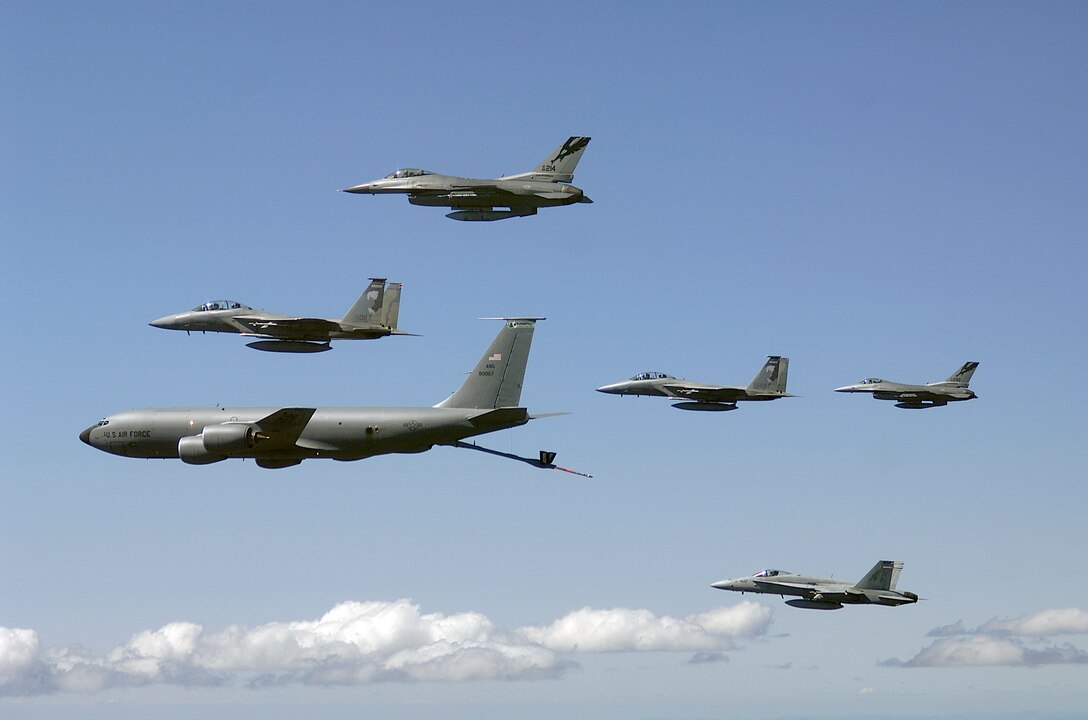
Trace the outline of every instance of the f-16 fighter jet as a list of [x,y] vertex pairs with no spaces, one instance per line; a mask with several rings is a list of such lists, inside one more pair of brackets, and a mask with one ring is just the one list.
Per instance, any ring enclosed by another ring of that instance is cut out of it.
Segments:
[[680,379],[660,372],[646,372],[633,376],[629,380],[599,387],[596,391],[609,394],[660,396],[680,400],[671,407],[685,410],[706,411],[728,411],[737,409],[737,401],[763,401],[793,396],[786,392],[786,388],[789,358],[770,355],[767,362],[747,387],[713,385]]
[[454,209],[446,217],[461,221],[490,221],[535,215],[538,208],[592,202],[580,189],[571,185],[575,168],[591,138],[587,137],[571,137],[530,172],[491,179],[476,179],[444,175],[417,168],[402,168],[381,179],[345,188],[344,192],[360,194],[377,194],[398,193],[407,194],[410,203],[414,205],[448,207]]
[[150,323],[154,327],[176,330],[235,333],[260,339],[246,345],[257,350],[294,353],[312,353],[330,350],[332,339],[375,339],[393,335],[412,335],[397,328],[402,284],[392,282],[386,287],[384,278],[372,278],[371,283],[343,318],[338,320],[281,315],[254,309],[238,302],[221,300],[204,303],[189,311],[160,318]]
[[716,582],[711,587],[724,590],[800,597],[786,602],[790,606],[809,609],[833,610],[842,608],[846,604],[870,604],[892,606],[915,603],[920,598],[914,593],[894,590],[904,563],[898,561],[880,561],[856,584],[829,579],[802,576],[779,570],[767,569],[748,577]]
[[253,458],[261,468],[284,468],[314,457],[346,461],[390,453],[419,453],[441,444],[472,449],[518,460],[539,468],[567,470],[553,464],[555,453],[542,451],[538,460],[492,450],[462,441],[466,438],[526,424],[533,417],[519,404],[536,318],[509,318],[459,390],[433,407],[365,407],[343,408],[292,407],[237,408],[225,407],[193,408],[150,408],[111,414],[79,434],[80,439],[90,446],[115,455],[140,458],[179,458],[187,464],[204,465],[232,458]]
[[976,399],[976,394],[967,388],[971,378],[979,363],[972,361],[966,363],[946,380],[922,385],[903,384],[876,378],[868,378],[854,385],[837,388],[836,392],[854,393],[858,392],[871,393],[875,399],[896,401],[896,407],[907,409],[923,409],[943,406],[950,402]]

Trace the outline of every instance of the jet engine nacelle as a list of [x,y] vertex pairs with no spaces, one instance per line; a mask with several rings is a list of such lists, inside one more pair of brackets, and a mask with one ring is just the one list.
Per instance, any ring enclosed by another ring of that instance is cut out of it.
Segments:
[[224,455],[210,452],[205,448],[202,436],[196,435],[180,438],[178,445],[178,455],[181,460],[188,464],[201,465],[214,463],[228,458]]
[[225,423],[223,424],[206,426],[200,436],[204,447],[210,453],[227,453],[247,450],[253,448],[261,437],[256,427],[252,425],[243,423]]

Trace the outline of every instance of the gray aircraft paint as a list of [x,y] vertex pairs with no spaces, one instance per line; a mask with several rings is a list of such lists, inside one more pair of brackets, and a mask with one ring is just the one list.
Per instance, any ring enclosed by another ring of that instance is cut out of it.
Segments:
[[900,561],[884,561],[879,562],[856,584],[825,578],[803,576],[783,571],[770,569],[761,571],[751,576],[720,581],[712,584],[713,588],[743,593],[772,594],[782,596],[798,597],[785,603],[798,608],[828,610],[839,609],[848,604],[868,604],[888,606],[896,606],[918,602],[918,596],[911,592],[895,590],[904,564]]
[[979,364],[975,361],[968,361],[944,381],[920,385],[903,384],[878,378],[868,378],[856,384],[838,388],[834,391],[846,393],[871,393],[874,399],[896,401],[896,407],[906,409],[925,409],[944,406],[949,402],[971,400],[977,397],[976,393],[968,388],[971,379]]
[[655,372],[640,373],[628,380],[599,387],[596,391],[608,394],[665,397],[683,401],[672,404],[674,408],[698,411],[727,411],[737,409],[736,403],[740,401],[764,401],[793,396],[786,392],[789,358],[778,356],[769,356],[767,361],[748,386],[723,386],[679,379],[667,374]]
[[535,215],[539,208],[592,202],[580,189],[568,184],[573,181],[574,171],[591,138],[572,136],[530,172],[491,179],[479,179],[445,175],[417,168],[402,168],[381,179],[345,188],[344,192],[356,194],[407,194],[410,203],[415,205],[453,208],[447,218],[463,221],[490,221]]
[[257,350],[299,353],[331,350],[331,340],[377,339],[391,335],[411,335],[398,329],[401,284],[397,283],[386,284],[385,278],[372,278],[369,286],[341,319],[310,318],[284,315],[258,310],[234,301],[214,301],[203,304],[189,311],[163,317],[149,323],[153,327],[191,332],[214,332],[233,333],[260,339],[247,345]]
[[[286,467],[311,458],[330,458],[343,461],[356,460],[382,454],[423,452],[437,445],[452,445],[463,439],[525,424],[531,418],[525,408],[518,405],[536,319],[532,318],[509,318],[460,389],[435,407],[299,408],[146,408],[112,414],[80,433],[80,440],[95,448],[115,455],[144,458],[179,458],[190,464],[207,464],[231,458],[254,458],[261,467]],[[553,454],[538,467],[552,467]]]

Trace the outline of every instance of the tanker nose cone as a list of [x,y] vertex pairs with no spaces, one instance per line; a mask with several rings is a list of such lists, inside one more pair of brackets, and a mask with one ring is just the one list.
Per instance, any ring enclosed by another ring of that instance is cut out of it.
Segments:
[[91,445],[90,435],[95,426],[91,426],[86,429],[79,434],[79,439],[87,445]]

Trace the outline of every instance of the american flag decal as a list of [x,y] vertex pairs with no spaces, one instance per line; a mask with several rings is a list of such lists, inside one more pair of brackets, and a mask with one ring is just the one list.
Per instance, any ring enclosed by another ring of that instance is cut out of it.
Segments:
[[501,361],[502,357],[501,353],[498,353],[491,355],[488,359],[489,362],[494,362]]

